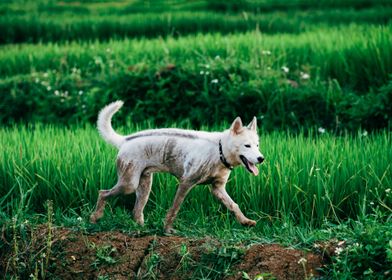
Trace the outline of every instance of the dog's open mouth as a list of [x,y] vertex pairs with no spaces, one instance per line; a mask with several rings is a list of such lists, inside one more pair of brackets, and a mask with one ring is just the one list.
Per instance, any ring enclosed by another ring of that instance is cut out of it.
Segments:
[[242,161],[247,170],[255,176],[257,176],[259,173],[259,171],[256,165],[248,161],[245,156],[241,155],[240,154],[240,158]]

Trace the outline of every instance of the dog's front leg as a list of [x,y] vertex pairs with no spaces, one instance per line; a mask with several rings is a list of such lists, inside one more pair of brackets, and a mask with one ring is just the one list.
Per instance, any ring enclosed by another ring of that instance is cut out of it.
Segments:
[[191,190],[193,186],[192,184],[180,183],[176,193],[174,201],[172,206],[168,212],[166,216],[164,230],[165,228],[165,232],[171,234],[176,232],[173,228],[173,222],[187,193]]
[[228,194],[226,191],[225,187],[225,183],[215,183],[213,186],[212,192],[214,196],[224,204],[229,210],[233,212],[238,222],[242,224],[243,225],[250,226],[254,226],[256,225],[256,221],[249,219],[243,214],[238,205],[232,199]]

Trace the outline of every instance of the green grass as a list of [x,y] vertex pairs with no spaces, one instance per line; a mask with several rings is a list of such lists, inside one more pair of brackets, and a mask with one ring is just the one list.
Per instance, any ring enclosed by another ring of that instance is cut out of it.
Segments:
[[[70,70],[75,67],[81,70],[84,76],[89,72],[100,72],[105,69],[112,72],[108,64],[119,67],[123,70],[141,63],[147,67],[164,65],[168,63],[185,64],[191,67],[197,72],[202,64],[211,63],[217,55],[228,65],[250,64],[247,68],[262,68],[267,71],[266,67],[279,68],[284,65],[289,67],[292,71],[299,70],[311,72],[312,77],[316,79],[336,79],[343,85],[366,91],[370,87],[385,84],[392,69],[392,39],[391,24],[385,27],[352,25],[347,27],[326,29],[306,32],[296,35],[266,35],[256,32],[224,36],[217,34],[188,36],[177,39],[171,38],[166,39],[113,41],[106,43],[72,43],[63,45],[53,44],[27,44],[18,46],[10,45],[1,48],[0,61],[0,73],[2,77],[12,76],[18,74],[54,70]],[[262,51],[270,51],[272,55],[266,55]]]
[[[258,223],[255,228],[245,228],[237,223],[231,213],[212,197],[208,186],[199,186],[192,190],[186,199],[175,223],[180,235],[199,238],[211,236],[226,244],[245,244],[278,242],[287,246],[316,250],[321,241],[344,242],[341,254],[335,255],[324,269],[324,275],[329,278],[344,279],[362,278],[378,279],[391,272],[392,252],[391,236],[392,198],[391,185],[392,181],[391,158],[391,133],[385,131],[377,134],[339,137],[315,132],[307,137],[301,134],[295,136],[284,132],[267,134],[261,133],[261,148],[267,159],[260,171],[259,177],[253,177],[241,167],[232,172],[227,188],[229,193],[248,217],[255,219]],[[133,195],[111,200],[101,221],[96,226],[89,223],[88,218],[94,207],[98,190],[109,188],[116,182],[116,174],[114,166],[116,151],[101,140],[92,126],[63,128],[53,126],[31,125],[27,127],[0,128],[0,144],[3,148],[0,154],[0,219],[6,239],[15,244],[29,244],[29,230],[44,222],[50,227],[64,226],[84,232],[119,230],[127,233],[140,235],[163,234],[163,220],[176,191],[177,179],[167,174],[155,174],[153,189],[145,211],[146,226],[140,227],[130,218],[134,199]],[[16,245],[12,248],[15,258],[22,254]],[[16,273],[29,275],[31,271],[21,267]],[[141,128],[132,126],[119,131],[133,131]],[[103,250],[101,261],[113,261],[104,258],[107,254]],[[5,242],[0,248],[12,250]],[[37,261],[31,257],[29,266]],[[45,274],[46,268],[42,267],[40,271]],[[216,126],[216,130],[223,128]]]
[[[243,168],[238,168],[231,176],[228,186],[228,190],[244,211],[257,220],[289,217],[300,225],[319,225],[326,219],[336,221],[368,214],[374,206],[387,213],[391,211],[391,198],[386,191],[391,186],[392,170],[388,159],[392,157],[390,132],[362,137],[320,135],[308,138],[302,135],[292,136],[285,133],[274,133],[261,136],[261,148],[267,159],[266,164],[261,167],[261,176],[252,178]],[[2,151],[1,158],[3,165],[1,171],[0,208],[7,216],[15,216],[20,211],[43,212],[43,201],[50,200],[60,209],[81,209],[87,205],[92,209],[97,195],[97,190],[111,188],[116,181],[115,164],[115,150],[104,143],[98,136],[96,131],[90,127],[70,129],[38,126],[27,128],[17,127],[0,130]],[[203,220],[222,211],[221,206],[212,198],[207,187],[199,187],[192,191],[183,208],[182,213],[197,213],[197,218]],[[177,182],[175,178],[167,175],[156,175],[154,181],[153,191],[147,212],[168,209],[174,196]],[[224,215],[219,218],[230,223],[231,218]]]
[[353,23],[382,24],[388,24],[392,15],[392,7],[377,7],[364,10],[355,10],[351,9],[341,10],[323,10],[277,12],[257,15],[244,13],[240,14],[222,14],[210,12],[187,12],[141,13],[129,15],[115,15],[111,14],[105,15],[85,15],[73,14],[57,15],[49,14],[45,16],[32,14],[22,15],[5,15],[0,18],[0,29],[4,30],[0,40],[0,44],[30,42],[30,43],[45,42],[88,41],[95,40],[106,41],[110,39],[119,39],[131,37],[183,36],[188,34],[197,33],[218,32],[223,34],[249,31],[258,28],[264,33],[298,33],[328,26],[336,26]]
[[[365,129],[369,131],[389,126],[392,112],[388,105],[391,99],[392,46],[391,25],[382,27],[374,26],[353,25],[347,27],[324,29],[297,34],[267,35],[257,32],[225,36],[217,34],[197,35],[178,38],[128,40],[112,41],[107,43],[31,44],[2,46],[0,54],[0,93],[3,97],[0,104],[4,113],[0,118],[2,123],[35,121],[44,122],[69,123],[95,121],[96,114],[100,107],[115,99],[123,99],[128,102],[129,114],[133,121],[138,122],[147,119],[160,124],[183,120],[190,121],[193,125],[214,124],[223,118],[234,118],[236,114],[248,118],[258,116],[267,130],[286,128],[299,130],[303,127],[321,126],[333,131]],[[283,66],[290,68],[287,74],[282,70]],[[302,79],[305,72],[310,79]]]
[[[258,222],[256,228],[245,228],[238,224],[228,210],[211,196],[209,186],[200,186],[192,190],[181,209],[175,225],[180,235],[202,238],[210,235],[225,244],[279,243],[298,248],[314,249],[321,241],[345,241],[341,254],[333,256],[323,272],[326,279],[382,279],[391,275],[392,251],[392,182],[391,157],[392,47],[391,0],[320,0],[206,1],[202,0],[110,1],[0,0],[0,96],[0,122],[9,125],[0,127],[0,225],[4,242],[0,242],[0,255],[11,250],[16,274],[45,278],[51,247],[51,235],[46,236],[46,251],[27,253],[19,245],[25,244],[29,249],[31,229],[45,223],[48,228],[63,226],[84,232],[120,230],[133,235],[163,234],[163,219],[174,197],[178,180],[167,174],[156,174],[150,199],[145,210],[146,227],[140,227],[131,218],[134,195],[111,200],[101,221],[93,226],[87,220],[94,207],[99,189],[111,188],[116,181],[115,161],[116,150],[103,142],[95,128],[86,123],[95,122],[97,112],[103,105],[116,99],[125,99],[126,105],[113,123],[124,133],[162,125],[198,128],[208,123],[211,130],[220,130],[227,126],[220,124],[240,114],[245,121],[256,115],[262,128],[260,148],[267,159],[258,177],[253,177],[241,167],[232,172],[227,190],[246,215]],[[97,266],[110,261],[110,247],[97,249]],[[158,263],[151,259],[151,268]]]
[[93,1],[89,0],[81,1],[65,0],[67,1],[51,0],[41,0],[35,1],[27,0],[18,0],[14,1],[0,1],[0,14],[19,14],[32,13],[51,14],[55,13],[82,14],[126,14],[146,12],[176,11],[196,11],[233,12],[245,11],[258,13],[282,10],[309,9],[322,9],[345,8],[364,9],[376,6],[387,6],[392,4],[391,0],[323,0],[319,1],[313,0],[293,0],[289,1],[279,0],[229,0],[225,1],[215,0],[193,0],[189,1],[183,0],[133,0],[129,1],[121,0],[116,1],[106,0]]

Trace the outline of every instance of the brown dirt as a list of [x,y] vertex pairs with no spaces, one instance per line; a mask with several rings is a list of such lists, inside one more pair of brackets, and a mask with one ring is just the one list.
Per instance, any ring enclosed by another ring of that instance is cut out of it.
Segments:
[[[244,271],[253,279],[259,274],[270,275],[278,279],[303,279],[307,276],[317,276],[319,268],[323,266],[322,255],[283,247],[276,244],[257,244],[246,248],[240,245],[226,247],[216,240],[208,238],[200,239],[191,239],[183,237],[169,236],[156,236],[134,237],[118,232],[103,232],[88,234],[63,228],[56,228],[52,230],[52,245],[48,251],[48,228],[43,226],[31,232],[29,242],[21,241],[19,248],[19,261],[27,264],[29,275],[37,262],[45,263],[45,253],[49,252],[46,274],[46,278],[73,279],[95,279],[99,276],[109,276],[104,279],[190,279],[203,267],[210,271],[210,276],[220,279],[242,279]],[[15,270],[13,262],[14,257],[12,253],[3,251],[0,255],[0,274],[13,275]],[[220,274],[216,272],[222,263],[222,260],[231,261],[230,271],[226,274]],[[302,258],[307,259],[304,265],[297,262]]]

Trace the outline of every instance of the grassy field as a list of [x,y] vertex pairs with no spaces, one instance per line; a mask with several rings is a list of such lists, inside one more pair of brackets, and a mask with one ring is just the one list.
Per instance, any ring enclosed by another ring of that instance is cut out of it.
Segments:
[[4,31],[0,40],[0,44],[11,43],[21,43],[81,41],[120,39],[132,37],[181,36],[189,34],[218,32],[222,34],[250,31],[257,29],[265,33],[298,33],[328,26],[341,26],[345,24],[363,23],[372,24],[389,24],[392,13],[392,6],[390,7],[377,7],[359,11],[351,9],[315,10],[310,13],[303,11],[274,12],[266,14],[219,14],[211,12],[190,12],[186,11],[170,13],[145,13],[126,15],[87,15],[71,14],[66,16],[49,14],[44,17],[37,17],[30,14],[24,15],[5,15],[0,18],[0,28]]
[[[184,235],[200,237],[208,235],[223,239],[246,240],[250,242],[280,242],[301,247],[312,247],[315,241],[338,237],[351,244],[359,242],[365,247],[360,250],[347,250],[346,259],[337,258],[328,274],[347,275],[358,273],[356,264],[345,271],[346,260],[370,253],[374,258],[385,257],[389,249],[387,242],[391,232],[392,196],[391,187],[392,169],[388,159],[392,157],[390,146],[391,136],[389,132],[370,135],[365,133],[355,137],[347,135],[340,137],[314,131],[311,137],[280,132],[261,136],[261,149],[267,159],[258,177],[250,176],[242,167],[235,170],[228,184],[227,190],[248,216],[258,221],[256,228],[251,230],[242,228],[225,208],[212,197],[208,187],[201,186],[193,190],[182,207],[176,225]],[[51,201],[54,214],[51,223],[75,227],[88,231],[123,229],[128,232],[141,231],[145,234],[161,233],[164,216],[175,194],[177,181],[169,175],[159,174],[154,177],[153,189],[146,211],[146,227],[142,228],[130,219],[134,196],[112,200],[104,218],[98,225],[91,225],[87,221],[95,203],[98,189],[108,189],[116,183],[115,160],[116,151],[101,140],[92,126],[68,128],[36,125],[25,128],[19,126],[0,129],[2,151],[0,158],[3,165],[0,176],[0,219],[4,225],[16,223],[24,233],[25,222],[36,223],[45,221],[47,209],[45,201]],[[380,264],[370,257],[361,263],[384,274],[389,261]],[[121,131],[132,131],[141,127],[119,129]],[[372,239],[377,235],[378,241]]]
[[[257,177],[250,176],[244,169],[240,168],[233,173],[227,189],[247,212],[252,211],[255,218],[281,219],[290,216],[297,224],[314,226],[322,224],[325,219],[337,221],[366,215],[372,212],[372,208],[378,208],[385,213],[390,212],[391,197],[387,190],[391,185],[392,171],[390,163],[387,159],[392,157],[390,134],[385,132],[376,135],[344,136],[337,138],[331,135],[314,132],[312,137],[296,136],[285,133],[274,133],[261,136],[260,150],[268,157],[266,164],[261,167],[261,175]],[[67,129],[59,127],[36,126],[27,128],[16,127],[0,130],[2,151],[1,160],[4,164],[1,176],[1,209],[12,216],[16,215],[18,211],[43,211],[42,201],[51,200],[61,209],[79,209],[87,204],[90,209],[95,203],[98,189],[112,188],[116,181],[115,163],[116,151],[103,142],[93,127]],[[221,206],[209,195],[207,186],[195,189],[184,207],[187,212],[196,214],[201,220],[218,213]],[[175,192],[176,179],[167,175],[158,175],[155,179],[154,189],[150,206],[154,209],[168,209]]]
[[[152,194],[146,208],[146,227],[140,227],[130,219],[134,196],[112,199],[103,220],[95,226],[88,222],[99,189],[111,188],[116,180],[115,161],[116,151],[101,140],[94,126],[99,109],[116,99],[125,100],[125,106],[114,119],[114,126],[124,133],[160,126],[221,130],[239,114],[246,122],[256,115],[260,129],[260,147],[266,159],[258,177],[253,177],[241,167],[234,171],[227,186],[228,191],[247,215],[258,222],[255,228],[242,228],[224,207],[211,196],[209,186],[201,186],[192,190],[181,209],[176,225],[181,236],[200,238],[211,236],[225,244],[280,243],[287,246],[315,251],[321,243],[335,244],[322,273],[326,279],[388,279],[392,273],[392,169],[391,165],[392,83],[392,2],[388,0],[322,0],[264,1],[232,0],[109,1],[1,0],[0,5],[0,186],[0,226],[3,230],[0,245],[0,272],[8,277],[45,279],[53,269],[48,253],[51,248],[52,228],[62,226],[87,234],[119,230],[131,235],[162,235],[162,222],[175,194],[177,179],[166,174],[155,174]],[[241,252],[230,245],[218,250],[206,275],[197,276],[203,279],[221,279],[229,275],[229,267]],[[38,253],[28,251],[34,246],[34,232],[40,232],[42,223],[46,229],[45,243]],[[152,270],[145,274],[145,280],[158,277],[151,272],[160,262],[152,258],[147,262]],[[98,256],[99,250],[93,247],[99,261],[112,261],[108,256]],[[200,269],[200,263],[193,263],[188,269]],[[181,256],[181,262],[187,258],[186,249]],[[267,272],[264,279],[275,279]]]
[[[99,108],[114,99],[122,99],[128,102],[128,113],[134,123],[148,119],[162,125],[172,121],[186,120],[197,126],[204,124],[214,125],[217,120],[241,115],[248,119],[254,116],[264,117],[262,124],[267,129],[288,128],[297,130],[304,126],[321,126],[335,131],[365,129],[370,130],[388,127],[392,116],[392,112],[386,104],[392,100],[390,75],[392,67],[391,26],[380,26],[352,25],[347,27],[324,29],[297,34],[267,35],[257,32],[224,36],[217,34],[188,36],[179,38],[112,41],[107,43],[29,44],[3,46],[0,56],[0,92],[4,98],[0,101],[0,105],[6,113],[0,119],[4,123],[16,121],[31,121],[69,123],[94,121]],[[203,116],[205,112],[215,117],[207,119]],[[192,106],[193,101],[201,107]]]

